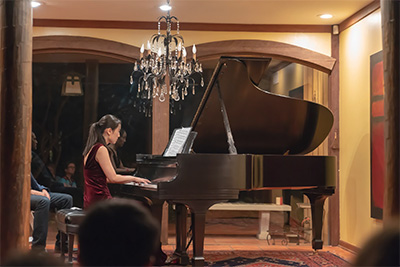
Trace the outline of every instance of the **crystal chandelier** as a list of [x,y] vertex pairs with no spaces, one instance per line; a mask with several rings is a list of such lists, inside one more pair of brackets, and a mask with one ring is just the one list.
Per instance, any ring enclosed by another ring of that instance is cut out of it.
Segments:
[[[179,32],[179,20],[174,16],[170,16],[169,10],[166,16],[161,16],[158,20],[158,32],[151,37],[147,44],[146,50],[143,43],[140,49],[140,59],[135,62],[130,78],[130,83],[137,87],[136,97],[138,102],[134,101],[134,105],[138,106],[139,111],[145,113],[146,116],[151,116],[152,104],[153,99],[157,99],[161,102],[165,101],[168,93],[170,102],[170,112],[173,113],[174,103],[185,99],[190,91],[195,94],[196,85],[195,75],[200,76],[200,86],[204,87],[204,82],[202,74],[202,66],[196,58],[196,46],[193,45],[192,50],[193,56],[191,60],[186,59],[187,54],[183,38]],[[163,35],[161,32],[161,23],[166,22],[166,31]],[[173,23],[176,24],[176,34],[171,33]],[[168,0],[166,6],[170,8]]]

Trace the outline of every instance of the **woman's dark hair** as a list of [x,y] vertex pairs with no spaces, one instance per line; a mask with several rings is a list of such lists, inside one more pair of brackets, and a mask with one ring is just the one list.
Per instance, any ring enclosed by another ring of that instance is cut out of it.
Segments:
[[74,164],[76,168],[76,165],[74,161],[70,160],[65,162],[64,163],[63,165],[64,169],[63,170],[67,169],[70,164]]
[[87,141],[83,152],[83,156],[87,156],[86,155],[91,149],[94,144],[99,143],[100,143],[106,146],[105,140],[103,136],[103,133],[105,129],[110,128],[114,130],[121,124],[121,120],[114,116],[110,114],[107,114],[102,117],[98,122],[93,123],[90,127]]

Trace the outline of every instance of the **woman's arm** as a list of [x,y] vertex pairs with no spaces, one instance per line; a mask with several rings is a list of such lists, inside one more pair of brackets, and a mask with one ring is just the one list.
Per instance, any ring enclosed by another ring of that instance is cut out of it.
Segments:
[[133,176],[127,175],[122,175],[116,174],[116,173],[112,165],[108,151],[106,147],[102,146],[98,149],[98,150],[95,157],[96,160],[100,165],[103,171],[107,178],[107,182],[110,183],[124,183],[131,182],[144,183],[146,184],[151,182],[147,179],[145,179]]

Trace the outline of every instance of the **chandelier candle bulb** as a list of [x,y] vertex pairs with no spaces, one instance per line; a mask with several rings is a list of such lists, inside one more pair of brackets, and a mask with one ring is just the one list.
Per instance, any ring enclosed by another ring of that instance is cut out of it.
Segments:
[[183,60],[185,64],[186,62],[186,57],[187,53],[185,48],[183,46],[183,53],[182,51],[183,56]]
[[197,52],[195,44],[193,44],[192,53],[193,51],[193,60],[196,61],[196,52]]
[[144,50],[144,45],[143,43],[140,49],[140,57],[142,60],[143,56]]

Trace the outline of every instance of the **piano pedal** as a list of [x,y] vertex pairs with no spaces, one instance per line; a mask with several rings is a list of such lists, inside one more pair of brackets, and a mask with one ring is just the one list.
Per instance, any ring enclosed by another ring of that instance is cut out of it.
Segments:
[[179,263],[179,256],[174,254],[172,255],[167,257],[167,260],[165,261],[165,265],[178,265]]
[[188,255],[185,253],[184,255],[180,255],[175,253],[170,256],[169,255],[166,261],[165,260],[165,265],[189,265],[190,261]]

